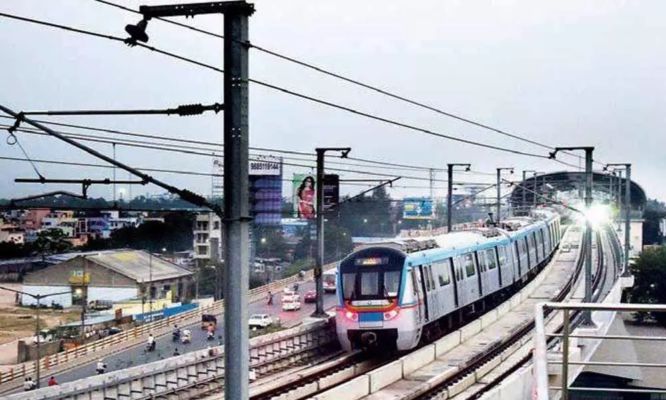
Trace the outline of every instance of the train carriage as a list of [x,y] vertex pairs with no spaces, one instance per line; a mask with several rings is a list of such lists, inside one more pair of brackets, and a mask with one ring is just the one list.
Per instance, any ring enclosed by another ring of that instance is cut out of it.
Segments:
[[407,350],[415,347],[424,336],[426,340],[432,332],[450,327],[457,318],[483,307],[486,301],[494,300],[500,293],[515,290],[534,274],[549,259],[560,240],[559,216],[555,212],[542,211],[533,217],[508,218],[500,227],[489,227],[447,234],[431,238],[400,238],[373,245],[352,253],[341,262],[338,271],[338,301],[336,321],[339,340],[345,349],[376,347],[383,349]]

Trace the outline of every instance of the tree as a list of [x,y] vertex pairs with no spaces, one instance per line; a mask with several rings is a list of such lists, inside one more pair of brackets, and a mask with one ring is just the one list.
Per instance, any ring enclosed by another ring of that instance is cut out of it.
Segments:
[[[635,283],[630,293],[631,298],[631,302],[637,303],[660,304],[666,304],[666,247],[662,246],[657,248],[648,248],[643,251],[635,263],[631,268],[635,278]],[[652,316],[661,324],[666,326],[666,313],[654,313]],[[643,314],[637,314],[639,321],[647,315]]]
[[647,201],[643,216],[644,221],[643,228],[643,240],[645,244],[661,244],[663,241],[663,237],[659,229],[660,221],[666,217],[666,205],[663,203],[652,199]]

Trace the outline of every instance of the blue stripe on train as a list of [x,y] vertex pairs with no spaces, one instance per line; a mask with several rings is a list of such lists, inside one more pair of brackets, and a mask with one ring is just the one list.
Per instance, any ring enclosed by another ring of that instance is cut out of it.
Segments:
[[383,321],[383,313],[379,312],[360,312],[359,315],[359,322],[378,322]]

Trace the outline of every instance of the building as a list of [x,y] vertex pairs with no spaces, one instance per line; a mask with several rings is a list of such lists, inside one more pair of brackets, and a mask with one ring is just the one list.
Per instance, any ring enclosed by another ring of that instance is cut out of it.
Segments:
[[[64,292],[68,293],[45,298],[45,304],[57,303],[64,307],[81,306],[85,300],[89,303],[96,300],[119,301],[135,298],[160,299],[168,297],[169,292],[173,301],[180,301],[190,297],[193,277],[193,273],[189,270],[143,251],[123,249],[83,254],[41,270],[27,274],[24,279],[22,291],[33,294],[47,294]],[[35,299],[24,295],[21,301],[22,305],[30,305],[35,303]]]
[[14,225],[8,224],[0,224],[0,242],[10,242],[16,244],[24,244],[24,231],[18,227]]
[[194,224],[193,231],[193,239],[194,259],[198,266],[208,265],[212,258],[216,258],[221,254],[222,236],[221,221],[219,217],[212,212],[197,214]]

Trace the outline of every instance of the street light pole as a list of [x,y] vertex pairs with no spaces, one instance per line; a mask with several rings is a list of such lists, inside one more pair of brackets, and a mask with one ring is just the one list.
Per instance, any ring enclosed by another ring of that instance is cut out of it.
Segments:
[[[583,150],[585,153],[586,176],[585,193],[585,202],[586,210],[590,209],[592,205],[593,173],[593,158],[594,146],[584,146],[582,147],[556,147],[554,151],[550,153],[550,158],[555,159],[557,152],[562,151]],[[585,257],[585,287],[584,302],[589,304],[592,300],[592,227],[589,218],[586,218],[586,228],[584,238],[586,250]],[[584,325],[592,325],[591,313],[588,309],[583,312],[582,321]]]
[[[524,185],[522,189],[522,204],[524,211],[528,208],[527,204],[526,195],[526,189],[527,185],[526,181],[527,177],[527,173],[529,172],[533,173],[534,177],[535,175],[536,177],[537,171],[533,170],[523,170],[522,174],[523,184]],[[535,187],[534,185],[535,192],[532,196],[536,196],[536,180],[535,183]]]
[[342,158],[346,158],[351,149],[349,146],[344,148],[316,148],[317,161],[316,162],[317,169],[316,174],[316,221],[317,255],[314,272],[316,296],[316,307],[311,317],[322,318],[327,316],[323,304],[323,281],[324,249],[324,215],[325,217],[324,200],[325,154],[328,151],[336,151],[340,152]]
[[512,175],[514,172],[514,167],[501,167],[497,169],[497,181],[496,185],[497,195],[497,214],[495,219],[496,223],[496,226],[500,227],[501,217],[501,172],[504,170],[508,170]]
[[5,290],[27,296],[31,297],[36,300],[36,323],[35,327],[36,345],[36,356],[35,371],[36,379],[35,383],[37,388],[41,387],[40,386],[40,371],[41,373],[40,364],[41,353],[40,342],[40,330],[41,332],[40,316],[41,300],[48,297],[66,294],[71,294],[71,291],[54,293],[43,295],[37,295],[21,291],[0,286],[0,289]]
[[[624,262],[622,276],[630,276],[629,265],[630,238],[631,218],[631,171],[632,163],[612,163],[606,165],[606,168],[612,166],[617,166],[624,167],[626,173],[625,176],[625,191],[624,208],[625,220],[624,237],[625,235],[624,244]],[[618,188],[621,188],[621,183],[618,183]],[[619,193],[617,198],[620,199]]]
[[447,166],[447,190],[447,232],[452,232],[452,214],[453,210],[452,203],[453,181],[453,173],[454,167],[459,166],[466,167],[465,171],[470,171],[471,164],[465,163],[448,163]]

